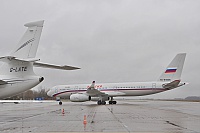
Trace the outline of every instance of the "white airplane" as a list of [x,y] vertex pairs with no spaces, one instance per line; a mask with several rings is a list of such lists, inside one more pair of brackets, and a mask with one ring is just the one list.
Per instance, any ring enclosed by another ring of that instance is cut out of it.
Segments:
[[0,68],[0,99],[3,99],[20,93],[32,88],[37,85],[44,80],[44,78],[35,74],[33,70],[33,66],[40,67],[57,69],[68,70],[80,69],[76,67],[66,66],[61,66],[49,64],[38,62],[37,61],[41,60],[35,58],[43,26],[44,21],[36,21],[38,22],[33,22],[25,24],[24,26],[29,28],[28,29],[23,36],[14,50],[7,56],[0,57],[0,61],[4,63],[2,65]]
[[[138,96],[149,95],[169,90],[185,85],[187,83],[180,83],[181,79],[180,79],[186,54],[187,53],[181,53],[176,55],[176,56],[169,65],[166,70],[165,70],[157,81],[149,82],[141,82],[119,83],[102,83],[95,85],[95,81],[93,81],[92,85],[85,84],[73,85],[60,85],[53,87],[48,91],[47,95],[52,97],[67,98],[71,100],[69,101],[76,102],[94,101],[98,101],[97,104],[99,105],[103,104],[104,106],[106,103],[105,101],[109,100],[109,104],[116,104],[116,101],[113,100],[113,97],[123,96]],[[62,104],[61,100],[59,104]]]

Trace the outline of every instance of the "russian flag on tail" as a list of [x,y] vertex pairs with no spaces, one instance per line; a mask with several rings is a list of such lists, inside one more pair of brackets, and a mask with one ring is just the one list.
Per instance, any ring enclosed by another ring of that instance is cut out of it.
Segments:
[[166,68],[168,69],[164,72],[167,73],[175,73],[177,69],[178,68]]

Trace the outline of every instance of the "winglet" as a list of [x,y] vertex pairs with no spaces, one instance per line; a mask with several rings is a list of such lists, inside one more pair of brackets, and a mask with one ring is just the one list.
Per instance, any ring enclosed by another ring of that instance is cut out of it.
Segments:
[[95,89],[95,81],[93,81],[91,85],[88,89]]
[[91,88],[95,88],[95,81],[93,81],[90,87]]

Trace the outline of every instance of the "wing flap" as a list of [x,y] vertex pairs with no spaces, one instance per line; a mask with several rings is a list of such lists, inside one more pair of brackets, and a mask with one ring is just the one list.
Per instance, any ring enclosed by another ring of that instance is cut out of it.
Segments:
[[86,93],[90,96],[94,96],[92,97],[99,96],[103,96],[108,94],[104,94],[106,93],[100,91],[96,89],[87,89]]
[[67,70],[74,70],[79,69],[81,68],[69,66],[65,65],[61,66],[57,65],[49,64],[39,62],[35,62],[32,64],[36,67],[50,68],[56,69]]
[[122,92],[116,91],[110,91],[105,93],[110,96],[123,96],[127,94]]

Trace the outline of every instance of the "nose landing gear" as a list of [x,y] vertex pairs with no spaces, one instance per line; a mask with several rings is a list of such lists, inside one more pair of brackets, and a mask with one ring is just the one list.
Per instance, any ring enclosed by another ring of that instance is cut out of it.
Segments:
[[62,105],[62,103],[63,102],[59,101],[59,105]]

